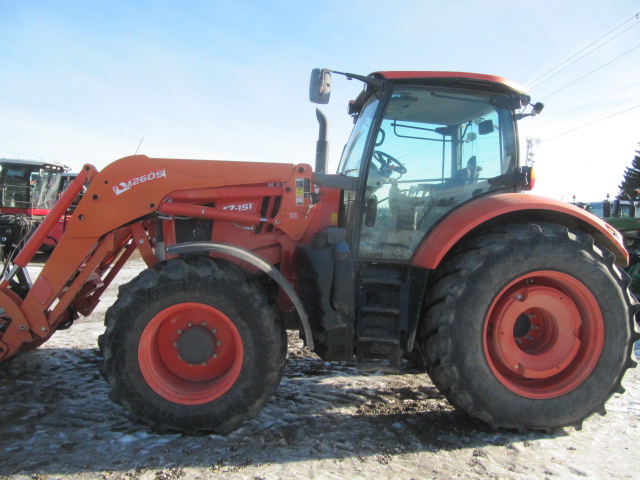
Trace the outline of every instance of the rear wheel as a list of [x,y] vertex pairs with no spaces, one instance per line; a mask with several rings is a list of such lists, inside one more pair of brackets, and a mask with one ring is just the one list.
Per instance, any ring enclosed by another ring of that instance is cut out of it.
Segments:
[[554,224],[516,225],[496,227],[466,242],[441,268],[437,282],[432,288],[423,324],[421,345],[432,380],[454,405],[495,427],[547,429],[571,425],[578,426],[594,411],[604,411],[604,404],[611,394],[621,390],[620,381],[626,369],[634,364],[632,358],[633,342],[636,338],[634,317],[637,307],[627,288],[629,281],[613,263],[613,255],[594,246],[591,237]]
[[214,261],[207,257],[193,257],[185,259],[174,259],[143,272],[134,280],[120,289],[118,300],[107,312],[105,333],[99,340],[104,357],[103,374],[112,386],[112,399],[128,408],[135,419],[147,423],[159,431],[174,430],[191,434],[210,431],[224,434],[238,427],[240,423],[257,415],[278,386],[283,372],[286,349],[286,334],[280,318],[268,304],[266,296],[260,287],[249,283],[241,271],[233,264]]

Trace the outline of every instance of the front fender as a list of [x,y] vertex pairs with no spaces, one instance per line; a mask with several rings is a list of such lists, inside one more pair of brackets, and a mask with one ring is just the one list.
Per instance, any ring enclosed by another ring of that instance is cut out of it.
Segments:
[[596,244],[610,251],[615,255],[617,264],[622,267],[628,265],[629,256],[623,244],[620,233],[601,219],[582,209],[558,200],[536,195],[519,193],[507,193],[494,195],[471,201],[453,211],[438,224],[424,239],[412,258],[411,265],[418,267],[435,269],[447,253],[467,234],[484,224],[508,223],[516,221],[544,221],[556,223],[581,230],[594,238]]
[[314,342],[308,316],[303,305],[294,288],[282,274],[276,268],[254,253],[241,247],[215,242],[198,241],[196,242],[186,242],[172,245],[167,248],[167,253],[172,255],[189,254],[207,252],[214,252],[226,254],[250,264],[264,272],[277,283],[290,298],[299,315],[304,330],[306,343],[309,350],[314,351]]

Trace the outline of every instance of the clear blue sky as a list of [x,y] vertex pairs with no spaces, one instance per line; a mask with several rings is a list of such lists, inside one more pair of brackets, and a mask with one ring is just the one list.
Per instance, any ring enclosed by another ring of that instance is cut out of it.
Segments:
[[[575,193],[578,200],[599,200],[608,192],[613,194],[640,146],[640,46],[639,1],[623,0],[608,2],[590,0],[452,1],[301,0],[97,1],[0,0],[0,157],[58,161],[77,169],[90,162],[100,169],[115,159],[134,153],[142,137],[141,154],[165,157],[313,163],[317,130],[313,104],[308,102],[308,76],[314,66],[365,74],[378,70],[458,70],[500,75],[529,86],[533,98],[547,104],[542,116],[520,121],[522,136],[541,140],[535,154],[538,183],[535,192],[567,200]],[[334,169],[351,127],[345,104],[361,90],[359,82],[335,78],[331,104],[323,108],[330,119],[331,164]],[[561,65],[562,70],[537,85],[536,79]],[[588,47],[614,29],[611,35]]]

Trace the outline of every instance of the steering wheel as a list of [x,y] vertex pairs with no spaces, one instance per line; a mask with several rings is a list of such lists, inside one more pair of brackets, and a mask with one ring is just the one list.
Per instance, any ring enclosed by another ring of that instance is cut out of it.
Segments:
[[389,178],[393,172],[403,175],[408,172],[406,168],[400,161],[394,157],[386,153],[379,150],[374,150],[372,158],[380,164],[380,173],[387,178]]

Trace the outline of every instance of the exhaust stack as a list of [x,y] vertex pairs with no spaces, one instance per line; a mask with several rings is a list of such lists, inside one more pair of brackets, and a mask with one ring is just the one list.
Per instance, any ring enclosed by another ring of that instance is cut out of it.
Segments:
[[319,133],[316,148],[316,152],[315,173],[326,173],[327,164],[329,147],[328,136],[328,128],[326,116],[324,114],[320,109],[316,108],[316,114],[319,125]]

